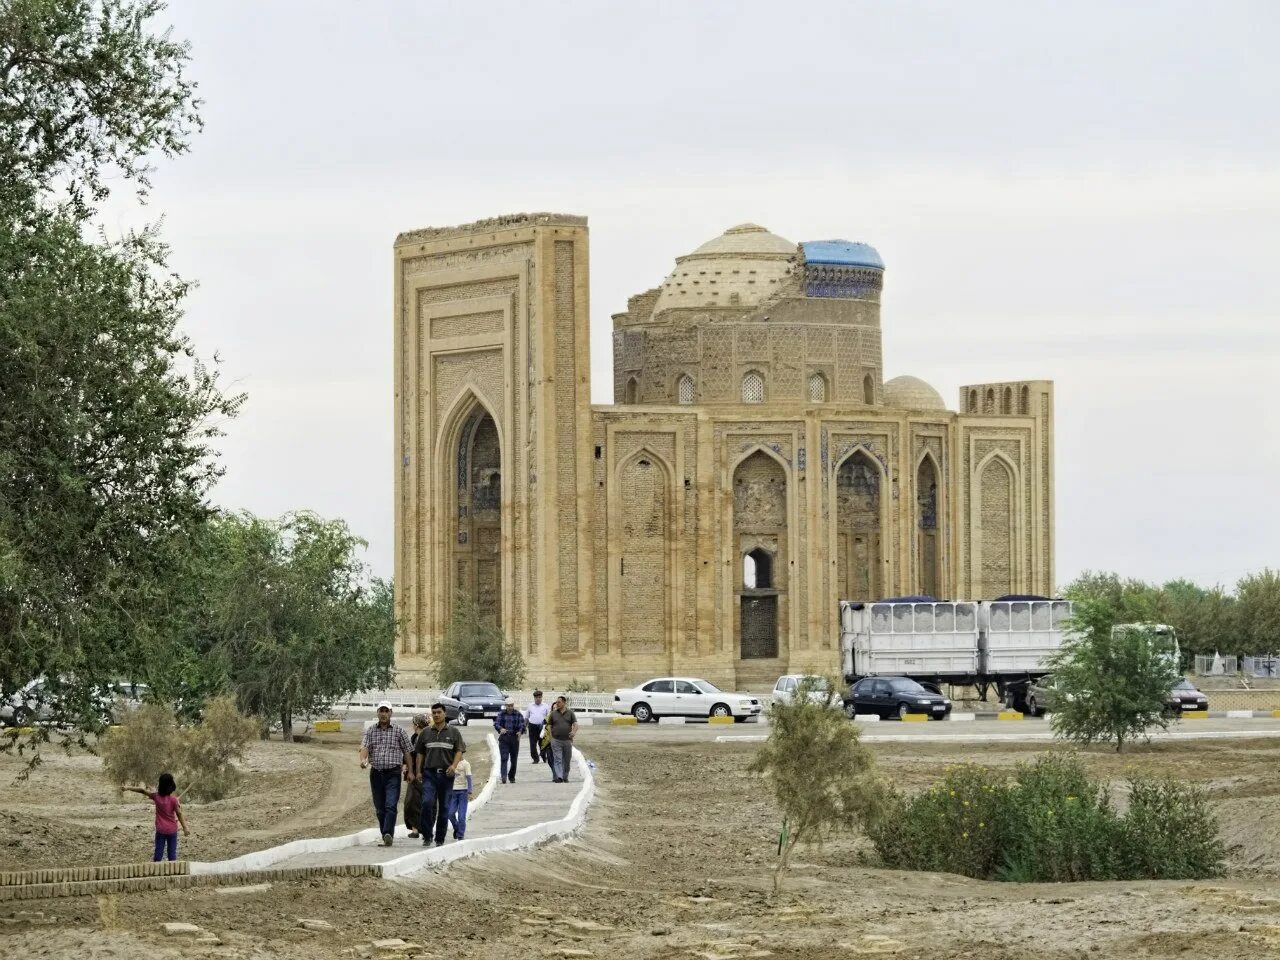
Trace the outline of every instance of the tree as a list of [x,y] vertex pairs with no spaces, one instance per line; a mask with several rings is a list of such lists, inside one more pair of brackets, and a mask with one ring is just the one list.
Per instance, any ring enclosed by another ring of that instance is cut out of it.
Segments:
[[212,442],[243,399],[221,395],[215,374],[177,329],[189,284],[169,273],[166,249],[153,229],[97,244],[85,239],[85,224],[116,179],[146,193],[148,156],[181,154],[199,121],[193,87],[182,75],[187,48],[150,29],[160,3],[120,0],[0,0],[0,410],[0,691],[10,692],[39,677],[46,678],[57,719],[93,729],[100,724],[95,692],[107,681],[135,671],[177,640],[161,612],[191,539],[210,513],[205,497],[219,473]]
[[839,686],[830,680],[825,687],[807,680],[789,703],[775,702],[770,708],[771,733],[748,769],[764,777],[771,787],[784,819],[777,865],[774,872],[773,891],[779,893],[794,850],[799,843],[819,843],[838,831],[854,829],[871,821],[881,809],[887,794],[874,772],[874,756],[860,740],[858,727],[848,721],[842,710],[825,698],[812,698],[809,693],[836,690]]
[[1158,620],[1174,627],[1178,636],[1184,664],[1192,663],[1196,654],[1211,655],[1218,651],[1234,651],[1238,649],[1240,639],[1236,613],[1237,602],[1219,587],[1204,588],[1184,579],[1166,582],[1161,589],[1158,607]]
[[1114,609],[1103,600],[1077,600],[1070,626],[1072,636],[1053,657],[1050,667],[1058,687],[1057,708],[1050,718],[1053,729],[1058,736],[1081,743],[1115,742],[1117,751],[1122,751],[1125,743],[1157,727],[1164,730],[1168,725],[1168,701],[1173,685],[1182,679],[1171,648],[1149,628],[1130,626],[1113,630],[1117,618]]
[[294,714],[314,715],[355,690],[390,686],[393,671],[395,626],[390,584],[371,576],[355,552],[367,545],[340,520],[326,520],[302,511],[273,522],[247,514],[223,515],[211,524],[202,579],[206,586],[201,605],[206,622],[199,648],[207,674],[202,684],[210,688],[224,683],[233,691],[243,709],[267,720],[279,719],[285,741],[291,740]]
[[1133,578],[1125,579],[1115,573],[1090,571],[1086,570],[1064,588],[1063,595],[1073,601],[1082,600],[1102,601],[1115,611],[1118,622],[1150,622],[1158,619],[1161,595],[1158,587]]
[[482,611],[469,594],[460,590],[454,599],[453,613],[441,642],[432,656],[437,681],[442,687],[461,680],[481,680],[491,682],[503,689],[518,688],[524,680],[525,672],[524,660],[517,644],[508,641],[500,627]]
[[1239,580],[1236,591],[1241,638],[1249,654],[1273,653],[1280,649],[1280,573],[1268,568]]

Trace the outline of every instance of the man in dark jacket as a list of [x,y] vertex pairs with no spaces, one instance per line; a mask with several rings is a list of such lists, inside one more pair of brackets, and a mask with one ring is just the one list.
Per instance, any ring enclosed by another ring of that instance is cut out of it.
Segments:
[[526,727],[525,717],[515,706],[513,698],[506,696],[502,710],[494,718],[494,726],[497,731],[500,755],[500,771],[502,783],[515,782],[517,765],[521,744],[521,739]]

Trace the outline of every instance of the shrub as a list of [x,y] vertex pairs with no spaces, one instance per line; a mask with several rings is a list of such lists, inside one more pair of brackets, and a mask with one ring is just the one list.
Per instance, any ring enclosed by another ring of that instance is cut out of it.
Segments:
[[437,681],[443,688],[456,681],[479,680],[492,682],[502,689],[518,689],[524,680],[525,664],[518,643],[508,640],[502,630],[488,617],[467,593],[460,591],[455,595],[453,613],[444,635],[432,658]]
[[146,703],[125,714],[121,723],[107,732],[99,746],[106,775],[111,782],[119,786],[134,785],[154,785],[162,771],[175,771],[179,754],[179,730],[172,706],[156,703]]
[[241,714],[230,696],[222,696],[207,702],[200,725],[181,730],[179,741],[180,758],[177,765],[184,781],[182,789],[195,798],[207,800],[223,799],[238,786],[241,776],[234,761],[243,760],[247,745],[259,735],[259,722]]
[[574,677],[565,685],[564,690],[565,694],[574,693],[587,693],[591,691],[591,684],[584,680]]
[[874,774],[874,756],[860,740],[857,726],[848,722],[842,710],[833,704],[816,703],[807,696],[811,687],[806,683],[791,703],[775,702],[770,709],[771,733],[748,769],[766,778],[784,817],[773,887],[777,894],[797,843],[819,843],[837,831],[853,829],[875,817],[886,792]]
[[940,783],[908,799],[895,793],[868,827],[868,834],[883,863],[892,868],[950,872],[983,879],[1038,882],[1120,879],[1189,879],[1217,875],[1225,852],[1203,790],[1193,785],[1139,777],[1131,781],[1129,811],[1119,817],[1109,802],[1107,785],[1091,778],[1077,757],[1052,753],[1018,766],[1012,775],[972,764],[948,769]]
[[232,698],[220,697],[207,702],[200,725],[181,728],[176,721],[173,708],[162,704],[146,704],[128,713],[121,725],[109,731],[100,746],[107,778],[117,785],[155,785],[161,772],[168,771],[174,774],[183,795],[205,800],[221,799],[234,789],[241,777],[234,762],[243,758],[246,747],[258,734],[258,721],[239,713]]

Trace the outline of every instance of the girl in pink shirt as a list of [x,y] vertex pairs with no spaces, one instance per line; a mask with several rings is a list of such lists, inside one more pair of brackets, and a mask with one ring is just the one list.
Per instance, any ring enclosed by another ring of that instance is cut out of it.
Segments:
[[155,839],[153,857],[154,863],[162,860],[162,854],[167,854],[168,861],[175,861],[177,857],[177,833],[180,825],[184,835],[189,834],[181,808],[180,798],[176,793],[176,784],[173,776],[168,771],[160,774],[156,791],[152,791],[146,788],[131,787],[126,789],[138,793],[151,799],[155,807]]

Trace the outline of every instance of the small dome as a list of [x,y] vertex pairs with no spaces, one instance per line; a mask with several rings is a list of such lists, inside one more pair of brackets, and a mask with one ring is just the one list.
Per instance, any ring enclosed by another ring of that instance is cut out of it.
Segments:
[[945,410],[946,406],[941,396],[931,385],[916,377],[903,375],[896,377],[884,383],[883,394],[885,407],[913,410]]
[[806,263],[838,266],[859,267],[884,270],[885,265],[878,251],[872,246],[865,243],[842,240],[805,241],[801,245]]
[[797,245],[756,224],[744,223],[726,230],[723,234],[703,244],[691,253],[676,258],[676,268],[662,284],[654,310],[656,314],[668,309],[749,308],[758,305],[778,293],[791,274],[797,254]]
[[686,257],[677,258],[679,262],[687,258],[714,255],[759,255],[789,257],[796,253],[796,244],[772,233],[762,226],[751,223],[744,223],[728,229],[721,235],[703,244]]

